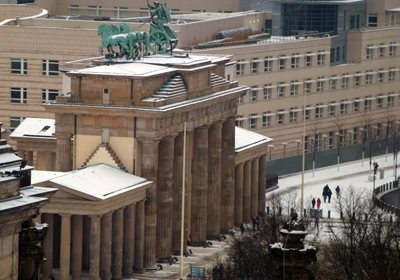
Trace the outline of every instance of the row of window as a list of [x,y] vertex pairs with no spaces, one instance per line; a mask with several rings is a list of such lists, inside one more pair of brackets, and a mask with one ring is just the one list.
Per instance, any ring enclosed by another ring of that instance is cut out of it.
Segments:
[[[27,59],[23,58],[11,58],[11,74],[22,75],[27,75],[28,73],[28,63]],[[59,74],[59,61],[57,60],[42,60],[42,75],[47,76],[58,76]]]
[[[375,99],[375,109],[383,109],[386,101],[386,109],[395,106],[395,99],[398,94],[392,92],[385,95],[382,94],[375,97],[369,96],[362,99],[360,98],[356,98],[352,100],[347,100],[345,99],[338,102],[333,101],[328,104],[319,103],[312,107],[309,104],[304,111],[303,108],[292,107],[287,112],[283,109],[278,110],[275,112],[268,111],[259,116],[257,113],[250,114],[248,121],[248,127],[252,129],[256,129],[258,124],[258,120],[262,118],[262,127],[270,127],[272,124],[272,117],[275,117],[276,125],[282,125],[288,122],[284,119],[287,117],[290,123],[296,123],[304,118],[307,120],[311,119],[312,110],[314,113],[314,119],[321,119],[325,115],[328,117],[333,117],[339,115],[344,115],[350,113],[350,107],[353,113],[355,113],[363,111],[366,112],[372,110],[372,105]],[[243,118],[243,116],[238,116],[236,123],[237,126],[243,127],[243,121],[248,118]]]
[[366,50],[366,59],[373,59],[378,57],[381,58],[385,57],[387,54],[392,57],[392,56],[396,56],[398,43],[394,42],[391,42],[388,44],[383,43],[379,45],[373,45],[371,44],[367,45]]
[[308,52],[305,54],[295,53],[289,56],[283,54],[278,57],[269,56],[262,58],[252,58],[249,62],[243,59],[237,61],[236,68],[236,76],[244,75],[245,71],[245,65],[250,64],[250,74],[256,74],[260,72],[270,72],[274,71],[274,67],[279,71],[283,71],[290,67],[292,69],[296,69],[300,67],[301,63],[300,58],[304,58],[304,67],[309,67],[313,66],[314,56],[316,56],[316,65],[324,65],[326,58],[326,54],[330,54],[324,50],[320,50],[316,53]]
[[[27,88],[24,88],[12,87],[10,91],[10,99],[11,103],[16,104],[26,104],[27,102],[28,91]],[[59,93],[59,91],[55,89],[42,89],[42,103],[44,103],[51,102],[55,100]]]
[[[326,89],[326,85],[328,85],[329,92],[340,89],[346,89],[350,87],[351,83],[350,77],[352,80],[353,87],[360,87],[364,81],[364,85],[370,85],[376,83],[381,83],[395,81],[397,77],[396,74],[400,69],[392,67],[388,70],[380,69],[377,71],[369,70],[364,73],[358,72],[353,74],[345,73],[340,76],[333,75],[328,78],[322,77],[318,77],[315,81],[310,78],[303,81],[293,80],[288,83],[286,82],[280,82],[275,85],[271,84],[272,83],[266,84],[261,88],[256,86],[251,87],[249,94],[249,102],[255,102],[262,99],[272,99],[273,97],[273,92],[276,88],[276,95],[278,98],[285,97],[286,93],[289,92],[290,96],[297,96],[300,92],[300,87],[302,84],[302,93],[322,92]],[[239,99],[239,103],[244,102],[243,97]],[[262,98],[259,95],[260,90],[262,90]]]

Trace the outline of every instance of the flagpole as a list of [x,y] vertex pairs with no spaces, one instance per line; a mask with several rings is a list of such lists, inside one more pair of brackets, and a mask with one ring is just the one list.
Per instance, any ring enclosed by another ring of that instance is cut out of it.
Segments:
[[185,203],[185,189],[186,159],[186,140],[187,124],[188,123],[184,122],[184,126],[183,147],[183,156],[182,183],[182,192],[181,203],[182,207],[181,212],[181,234],[180,239],[181,237],[180,244],[180,271],[179,276],[180,274],[180,280],[183,280],[183,267],[184,269],[183,262],[184,242],[184,231]]
[[306,117],[306,97],[307,93],[305,91],[304,94],[304,99],[303,114],[303,118],[302,137],[302,168],[301,181],[301,185],[300,212],[300,218],[302,219],[304,216],[304,182],[305,162],[305,137]]

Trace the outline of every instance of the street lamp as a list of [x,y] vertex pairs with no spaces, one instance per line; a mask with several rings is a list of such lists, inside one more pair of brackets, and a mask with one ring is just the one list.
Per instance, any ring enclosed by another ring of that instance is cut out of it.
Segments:
[[286,156],[286,145],[289,143],[285,142],[280,143],[283,145],[283,158],[287,157]]
[[314,178],[315,170],[315,139],[314,137],[310,137],[310,138],[312,145],[312,153],[313,151],[312,158],[312,175]]
[[301,140],[298,139],[294,141],[297,143],[297,155],[299,155],[300,148],[299,150],[300,146]]
[[340,156],[340,134],[341,133],[337,132],[335,134],[337,137],[336,141],[337,143],[337,169],[339,172]]
[[267,145],[269,149],[269,159],[271,162],[271,158],[272,150],[274,147],[274,145],[270,144],[271,145]]
[[366,134],[367,132],[364,127],[362,127],[358,129],[362,132],[362,166],[363,166],[365,155],[365,150]]

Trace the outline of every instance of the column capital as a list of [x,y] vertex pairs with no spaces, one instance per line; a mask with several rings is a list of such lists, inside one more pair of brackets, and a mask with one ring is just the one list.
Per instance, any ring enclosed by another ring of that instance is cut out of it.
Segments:
[[152,144],[152,143],[156,144],[157,142],[157,144],[163,139],[161,138],[149,138],[143,137],[139,137],[137,138],[136,138],[139,142],[147,144]]

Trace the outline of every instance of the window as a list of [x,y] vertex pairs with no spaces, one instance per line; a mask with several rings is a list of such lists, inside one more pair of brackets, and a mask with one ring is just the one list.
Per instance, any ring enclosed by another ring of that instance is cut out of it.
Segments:
[[124,18],[128,17],[128,8],[126,7],[114,7],[114,17],[117,18]]
[[317,65],[324,65],[325,63],[325,54],[324,50],[320,50],[318,51],[317,60]]
[[273,61],[271,56],[269,56],[265,58],[264,65],[264,72],[270,72],[272,71]]
[[334,144],[334,131],[333,133],[332,131],[328,133],[328,148],[331,149],[333,148]]
[[238,115],[235,121],[235,126],[242,127],[243,127],[243,117],[242,115]]
[[357,99],[359,98],[353,100],[353,112],[359,112],[360,110],[360,101]]
[[356,19],[355,15],[351,15],[350,18],[350,29],[352,29],[356,28]]
[[358,142],[358,136],[359,130],[356,126],[355,128],[354,126],[353,131],[351,134],[351,144],[357,144]]
[[334,63],[335,59],[335,50],[336,49],[332,48],[330,50],[330,63]]
[[27,75],[28,68],[27,59],[13,58],[11,58],[11,74]]
[[329,88],[332,92],[332,90],[336,90],[337,78],[336,76],[332,76],[329,80]]
[[285,89],[286,85],[285,82],[282,82],[278,84],[277,89],[277,96],[280,97],[284,97],[285,95]]
[[370,70],[368,71],[367,71],[365,79],[365,84],[368,85],[372,84],[373,80],[373,78],[372,71]]
[[368,27],[377,27],[378,21],[378,15],[376,14],[368,14]]
[[24,119],[24,117],[10,117],[10,132],[13,132],[21,123]]
[[299,67],[299,53],[294,53],[296,54],[292,54],[291,61],[291,68],[294,69]]
[[329,103],[328,110],[328,116],[335,116],[336,112],[336,104],[332,103],[330,105]]
[[316,91],[319,92],[323,92],[324,90],[324,82],[323,77],[319,77],[317,81],[317,87]]
[[383,106],[383,99],[382,95],[378,95],[380,96],[377,96],[376,101],[376,108],[382,108]]
[[238,104],[242,104],[244,102],[243,98],[244,100],[243,96],[239,96],[238,99]]
[[27,88],[11,88],[11,103],[26,104],[27,102]]
[[269,127],[271,124],[271,115],[270,117],[271,112],[269,110],[268,112],[264,112],[263,114],[262,121],[263,123],[263,127]]
[[322,104],[316,104],[315,113],[315,119],[319,119],[322,118],[323,115],[323,111]]
[[311,67],[312,65],[312,52],[307,52],[305,58],[305,66],[307,67]]
[[349,84],[349,80],[348,73],[344,74],[342,76],[342,88],[344,89],[348,88]]
[[372,97],[369,96],[365,97],[364,104],[364,110],[367,111],[371,109],[371,98]]
[[284,114],[283,110],[279,110],[278,112],[277,110],[276,116],[276,120],[278,125],[280,125],[284,124]]
[[391,92],[390,92],[388,97],[387,95],[387,107],[391,107],[394,106],[394,102],[395,96],[391,95],[395,93]]
[[389,46],[389,56],[396,56],[396,42],[391,42]]
[[382,69],[380,69],[378,73],[378,81],[379,83],[383,83],[384,81],[384,70]]
[[318,133],[316,134],[315,135],[314,150],[317,151],[319,151],[320,150],[322,145],[321,144],[321,133]]
[[339,140],[338,138],[339,142],[338,145],[342,146],[341,147],[345,145],[346,138],[345,135],[346,135],[345,130],[341,129],[339,131]]
[[50,102],[55,101],[57,96],[58,96],[59,92],[58,90],[52,89],[42,89],[42,103],[46,103]]
[[379,57],[384,57],[385,55],[385,48],[381,43],[381,46],[379,48]]
[[348,112],[348,101],[346,100],[342,100],[340,104],[340,114],[347,114]]
[[388,75],[388,81],[394,81],[396,77],[396,72],[394,68],[392,66],[389,70]]
[[244,74],[244,68],[245,64],[244,66],[245,61],[243,60],[239,60],[238,62],[237,60],[236,67],[236,75],[239,76]]
[[312,80],[310,79],[308,79],[304,81],[303,86],[303,90],[305,94],[307,94],[311,93],[312,87]]
[[257,127],[257,115],[258,114],[254,113],[250,115],[249,120],[249,128],[254,129]]
[[258,69],[259,65],[258,58],[253,58],[251,61],[251,73],[254,74],[258,73]]
[[366,59],[372,59],[373,57],[373,52],[374,51],[373,47],[374,49],[373,45],[367,45],[366,52]]
[[336,61],[339,61],[340,59],[340,47],[337,47],[336,50]]
[[272,84],[266,84],[264,85],[263,94],[263,99],[271,99],[272,97]]
[[295,80],[291,82],[290,89],[290,95],[293,96],[297,95],[298,91],[298,82],[299,81]]
[[70,8],[70,15],[73,16],[78,16],[79,14],[79,5],[72,5],[71,3]]
[[289,119],[290,123],[294,123],[297,122],[297,117],[298,111],[297,113],[297,108],[293,107],[295,108],[290,108],[289,117]]
[[279,70],[283,71],[284,69],[285,71],[286,65],[286,58],[283,54],[281,57],[280,55],[279,62]]
[[305,120],[309,120],[310,118],[311,113],[311,109],[309,107],[311,106],[307,105],[305,111],[303,113],[303,120],[305,117]]
[[361,83],[361,74],[360,72],[356,72],[354,75],[353,79],[354,85],[354,87],[359,87]]
[[97,16],[101,15],[101,8],[103,7],[99,6],[88,6],[88,15],[91,16]]
[[59,74],[59,61],[57,60],[43,60],[42,63],[42,75],[49,76],[58,76]]
[[258,88],[255,86],[251,88],[249,96],[249,100],[250,102],[254,102],[257,101],[258,97]]

